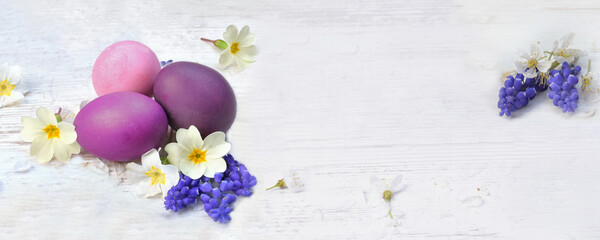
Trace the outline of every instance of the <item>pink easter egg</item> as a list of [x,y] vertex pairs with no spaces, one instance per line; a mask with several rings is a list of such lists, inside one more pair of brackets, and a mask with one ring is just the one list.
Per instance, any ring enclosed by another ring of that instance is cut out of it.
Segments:
[[111,45],[104,50],[97,59],[94,65],[92,75],[92,80],[94,88],[99,97],[109,93],[123,91],[137,92],[148,96],[152,96],[154,78],[161,68],[158,58],[152,50],[143,44],[135,41],[120,41]]

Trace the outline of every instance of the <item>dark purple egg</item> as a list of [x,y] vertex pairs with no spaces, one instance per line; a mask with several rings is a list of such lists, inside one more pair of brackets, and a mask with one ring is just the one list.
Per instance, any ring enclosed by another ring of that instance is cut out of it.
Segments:
[[157,75],[154,81],[154,86],[153,90],[155,99],[166,111],[170,126],[174,129],[184,128],[188,128],[192,125],[196,126],[203,137],[217,131],[225,132],[230,128],[234,121],[236,114],[236,99],[233,90],[225,78],[219,73],[211,68],[200,64],[189,62],[175,62],[162,69]]
[[167,117],[161,106],[150,98],[142,94],[134,92],[116,92],[100,96],[83,107],[74,120],[74,124],[77,135],[77,141],[83,149],[100,158],[120,162],[131,161],[139,158],[150,149],[159,147],[165,139],[168,127]]

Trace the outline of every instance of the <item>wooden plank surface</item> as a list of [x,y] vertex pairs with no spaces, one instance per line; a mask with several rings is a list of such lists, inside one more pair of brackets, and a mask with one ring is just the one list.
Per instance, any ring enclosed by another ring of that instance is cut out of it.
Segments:
[[[528,49],[530,44],[539,41],[544,48],[551,49],[553,41],[570,32],[577,33],[573,46],[587,51],[595,69],[599,69],[600,9],[596,1],[361,0],[297,1],[284,0],[230,1],[34,1],[0,1],[0,59],[23,66],[23,82],[31,90],[22,104],[0,110],[0,239],[118,239],[176,238],[185,239],[600,239],[599,130],[596,101],[584,100],[576,114],[564,115],[543,94],[511,119],[499,118],[496,105],[501,73],[512,68],[517,49]],[[43,166],[28,155],[30,145],[20,140],[21,116],[34,116],[36,107],[45,106],[54,110],[96,97],[90,80],[94,60],[105,47],[118,40],[137,40],[151,47],[161,60],[195,61],[218,69],[231,83],[239,101],[237,120],[228,134],[233,146],[232,153],[258,177],[254,196],[237,201],[230,225],[215,224],[199,207],[176,215],[163,210],[161,198],[137,199],[132,192],[133,187],[119,177],[120,166],[111,165],[108,174],[90,153],[83,153],[65,164],[54,161]],[[218,67],[218,52],[199,38],[219,38],[228,24],[249,25],[258,38],[258,62],[241,72]],[[397,214],[397,226],[365,203],[364,196],[370,189],[369,176],[388,177],[403,174],[406,188],[392,198],[391,207]],[[290,170],[297,170],[305,184],[304,192],[263,191]],[[31,162],[32,170],[15,174],[14,165]]]

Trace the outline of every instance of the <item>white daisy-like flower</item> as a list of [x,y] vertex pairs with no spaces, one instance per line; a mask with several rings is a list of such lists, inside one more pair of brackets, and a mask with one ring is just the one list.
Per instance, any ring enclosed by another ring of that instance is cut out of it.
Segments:
[[402,182],[402,175],[397,175],[394,179],[384,178],[380,178],[376,176],[371,176],[370,178],[371,188],[366,197],[367,204],[371,207],[374,207],[378,213],[389,215],[390,218],[393,218],[391,214],[390,201],[395,193],[397,193],[403,190],[404,186]]
[[544,73],[548,71],[552,64],[553,63],[549,61],[544,57],[542,52],[537,44],[532,44],[529,54],[523,51],[520,51],[521,60],[515,62],[516,69],[518,73],[523,73],[526,78],[534,78],[538,75],[538,71]]
[[38,161],[44,163],[49,161],[54,157],[62,161],[66,161],[70,160],[72,154],[78,154],[80,151],[80,147],[76,140],[77,136],[74,125],[65,121],[58,122],[55,114],[47,108],[41,107],[36,110],[37,119],[29,117],[22,117],[23,128],[20,134],[23,141],[32,142],[30,150],[30,154],[38,159]]
[[141,165],[134,163],[129,163],[126,165],[128,182],[137,184],[136,193],[138,196],[148,198],[156,195],[161,192],[164,198],[167,194],[169,189],[179,181],[179,173],[176,166],[168,165],[162,165],[159,154],[156,149],[151,149],[141,157]]
[[20,84],[21,74],[21,68],[16,65],[10,66],[8,63],[4,62],[0,65],[0,108],[18,103],[24,99],[24,94],[28,91]]
[[193,125],[188,129],[180,128],[176,133],[176,143],[170,143],[164,148],[168,154],[167,158],[171,164],[179,168],[182,173],[193,179],[197,179],[203,176],[213,178],[215,173],[225,172],[227,166],[226,161],[222,158],[231,150],[231,145],[225,141],[225,134],[222,132],[215,132],[209,135],[203,140],[197,128]]
[[552,53],[558,63],[562,64],[564,61],[570,64],[573,62],[579,57],[584,55],[584,52],[578,49],[573,49],[569,48],[574,36],[574,33],[571,33],[564,36],[560,39],[554,42],[554,47]]
[[257,50],[254,45],[256,41],[256,35],[250,33],[248,26],[244,26],[238,34],[237,26],[231,25],[227,27],[225,34],[223,34],[224,40],[227,44],[227,47],[222,53],[219,60],[219,63],[224,66],[228,66],[235,62],[240,69],[242,69],[254,62],[257,54]]

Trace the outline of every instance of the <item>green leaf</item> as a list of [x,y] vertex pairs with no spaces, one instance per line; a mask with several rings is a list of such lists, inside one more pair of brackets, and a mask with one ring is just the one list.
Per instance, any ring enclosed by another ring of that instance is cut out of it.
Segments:
[[160,159],[162,164],[165,165],[171,164],[170,163],[167,158],[168,157],[161,157]]

